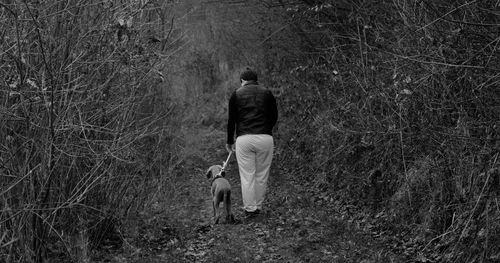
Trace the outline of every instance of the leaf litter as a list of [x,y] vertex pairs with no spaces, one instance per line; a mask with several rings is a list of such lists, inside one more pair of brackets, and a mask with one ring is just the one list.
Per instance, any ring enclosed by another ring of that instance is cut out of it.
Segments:
[[[209,156],[207,160],[187,162],[178,173],[183,176],[176,176],[177,192],[173,198],[158,201],[154,211],[146,211],[139,217],[130,220],[125,225],[139,230],[135,231],[123,231],[126,245],[119,249],[100,256],[98,262],[295,262],[402,262],[400,252],[393,247],[391,240],[382,238],[385,233],[378,231],[369,219],[352,217],[352,209],[347,208],[323,193],[312,191],[298,182],[291,180],[277,170],[273,170],[270,177],[269,190],[264,211],[257,218],[245,220],[241,206],[241,194],[236,161],[231,159],[227,175],[233,189],[233,210],[238,222],[234,224],[212,224],[209,187],[208,182],[200,175],[184,176],[185,173],[199,173],[205,170],[207,165],[216,163],[224,158],[225,153],[223,149],[207,154],[212,147],[205,149],[198,149],[201,156]],[[422,255],[419,262],[430,262]],[[377,214],[374,218],[383,217]],[[211,136],[215,133],[206,132]]]

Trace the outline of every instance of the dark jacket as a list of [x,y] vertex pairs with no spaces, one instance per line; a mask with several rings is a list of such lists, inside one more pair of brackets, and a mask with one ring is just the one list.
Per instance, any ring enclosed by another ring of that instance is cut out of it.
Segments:
[[256,82],[251,82],[239,88],[232,93],[229,102],[229,114],[227,130],[227,144],[234,144],[234,134],[236,130],[236,137],[247,134],[265,134],[272,135],[272,130],[277,121],[278,115],[277,107],[275,98],[270,90],[261,86]]

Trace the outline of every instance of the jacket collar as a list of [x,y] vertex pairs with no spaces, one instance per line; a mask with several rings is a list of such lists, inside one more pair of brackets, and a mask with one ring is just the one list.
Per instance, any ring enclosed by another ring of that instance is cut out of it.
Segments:
[[251,85],[259,85],[258,81],[251,80],[251,81],[246,82],[243,86],[243,87]]

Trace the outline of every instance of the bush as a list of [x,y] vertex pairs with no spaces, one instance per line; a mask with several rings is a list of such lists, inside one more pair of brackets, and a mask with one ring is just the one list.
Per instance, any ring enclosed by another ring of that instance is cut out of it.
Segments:
[[177,160],[171,139],[178,131],[177,104],[167,96],[161,86],[164,59],[160,59],[168,50],[171,39],[161,39],[163,45],[156,45],[149,34],[167,26],[164,18],[157,17],[154,10],[167,9],[160,2],[152,3],[152,9],[145,10],[136,3],[114,6],[110,1],[95,4],[35,2],[8,1],[0,6],[5,27],[1,48],[4,52],[0,64],[0,71],[4,77],[1,95],[3,117],[0,132],[2,174],[0,197],[0,257],[7,261],[41,262],[52,254],[60,254],[79,260],[86,260],[89,243],[98,246],[102,241],[104,227],[113,232],[121,218],[140,206],[158,190],[150,191],[166,180],[164,175]]
[[[281,106],[280,141],[280,161],[283,167],[301,170],[301,180],[322,182],[315,185],[326,191],[325,183],[347,202],[365,206],[373,204],[373,194],[365,194],[370,189],[384,184],[377,195],[382,198],[380,202],[395,210],[396,220],[403,224],[420,224],[422,232],[431,232],[433,236],[454,234],[461,245],[454,246],[450,251],[456,254],[461,246],[466,247],[462,232],[468,232],[472,224],[478,222],[478,232],[486,221],[476,220],[484,211],[488,211],[488,231],[483,231],[484,239],[473,238],[473,243],[491,239],[491,229],[497,229],[499,225],[489,220],[498,217],[498,213],[483,207],[496,195],[486,197],[480,174],[498,166],[498,96],[495,85],[498,80],[498,64],[500,57],[495,55],[497,39],[493,26],[496,22],[493,12],[496,4],[492,1],[473,2],[447,1],[437,3],[402,1],[367,1],[353,3],[340,1],[304,1],[282,7],[297,40],[289,49],[300,49],[294,64],[273,75],[281,75],[277,83],[284,89],[278,101]],[[496,249],[486,243],[480,245],[487,255],[494,255]],[[380,184],[372,181],[373,171],[381,171]],[[472,255],[475,249],[467,250]]]

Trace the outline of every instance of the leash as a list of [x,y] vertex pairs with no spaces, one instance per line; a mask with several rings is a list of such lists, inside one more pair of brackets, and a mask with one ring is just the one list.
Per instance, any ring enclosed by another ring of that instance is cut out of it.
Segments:
[[214,178],[214,179],[218,177],[221,177],[222,172],[224,172],[231,157],[233,151],[230,151],[228,156],[225,162],[224,161],[222,167],[220,171]]
[[233,151],[230,151],[228,156],[225,162],[223,162],[223,165],[220,173],[222,173],[223,170],[224,172],[229,161]]

